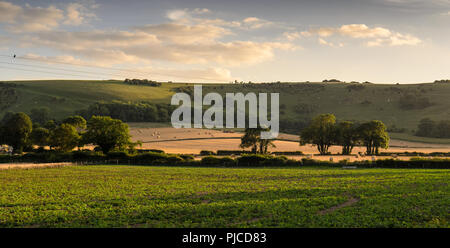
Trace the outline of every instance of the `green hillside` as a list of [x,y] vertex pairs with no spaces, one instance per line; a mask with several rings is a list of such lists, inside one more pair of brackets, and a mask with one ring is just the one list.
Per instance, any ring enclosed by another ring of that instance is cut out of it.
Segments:
[[[405,127],[407,133],[411,133],[417,126],[420,119],[427,117],[435,120],[450,119],[450,83],[435,83],[404,85],[383,84],[327,83],[274,83],[272,84],[203,84],[204,94],[208,92],[218,92],[222,93],[231,92],[275,92],[280,93],[280,108],[282,121],[288,120],[293,121],[306,120],[320,113],[333,113],[340,119],[362,121],[376,119],[382,120],[391,128],[401,129]],[[77,110],[84,109],[94,102],[118,100],[134,102],[143,101],[149,101],[157,103],[170,103],[170,98],[176,88],[189,91],[191,84],[179,83],[164,83],[159,87],[125,84],[120,81],[16,81],[1,83],[0,88],[0,106],[1,116],[8,111],[29,113],[31,109],[41,107],[49,108],[53,117],[59,119],[72,114]]]

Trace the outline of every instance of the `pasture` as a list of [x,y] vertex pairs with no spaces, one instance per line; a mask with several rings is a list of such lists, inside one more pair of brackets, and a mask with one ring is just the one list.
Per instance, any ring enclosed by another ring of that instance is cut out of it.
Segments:
[[250,169],[131,166],[69,166],[60,168],[0,170],[0,227],[7,227],[450,227],[450,189],[448,184],[450,177],[449,170],[431,169],[347,169],[321,167],[309,168],[287,168],[283,169],[267,168]]

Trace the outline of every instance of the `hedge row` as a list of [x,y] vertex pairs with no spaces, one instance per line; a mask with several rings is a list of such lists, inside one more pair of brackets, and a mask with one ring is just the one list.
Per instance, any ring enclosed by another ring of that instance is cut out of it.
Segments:
[[125,152],[111,152],[106,155],[98,152],[88,151],[75,151],[68,153],[45,152],[43,153],[29,153],[22,155],[0,155],[0,163],[22,162],[35,163],[74,162],[116,164],[157,165],[174,165],[197,166],[245,167],[279,167],[288,166],[292,167],[303,166],[327,166],[334,167],[355,166],[359,168],[431,168],[450,169],[450,159],[442,159],[436,158],[432,159],[414,158],[408,161],[390,159],[371,161],[360,161],[350,162],[343,160],[337,162],[313,160],[304,158],[301,161],[289,159],[284,156],[279,156],[255,154],[244,154],[236,158],[209,156],[203,157],[201,161],[196,161],[192,155],[176,155],[157,152],[149,152],[133,154],[129,154]]

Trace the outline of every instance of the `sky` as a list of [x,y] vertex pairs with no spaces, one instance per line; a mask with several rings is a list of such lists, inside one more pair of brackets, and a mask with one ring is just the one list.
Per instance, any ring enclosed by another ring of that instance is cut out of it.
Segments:
[[342,81],[368,81],[376,83],[419,83],[450,78],[450,0],[310,0],[306,1],[282,0],[237,1],[175,0],[73,0],[63,1],[41,0],[0,0],[0,80],[79,79],[113,79],[136,78],[163,81],[186,82],[230,82],[235,81],[270,82],[279,81],[286,82],[321,81],[325,79],[338,79]]

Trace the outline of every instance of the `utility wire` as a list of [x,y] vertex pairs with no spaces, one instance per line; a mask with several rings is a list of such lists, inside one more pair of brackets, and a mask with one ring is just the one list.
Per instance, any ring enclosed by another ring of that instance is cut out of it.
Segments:
[[32,58],[20,56],[17,56],[15,57],[11,55],[0,55],[0,57],[5,57],[13,59],[28,60],[42,62],[46,63],[59,64],[76,66],[87,67],[91,67],[108,70],[120,71],[124,71],[133,73],[146,74],[145,72],[133,70],[107,67],[91,65],[85,65],[77,63],[62,62],[58,61],[47,60],[36,58]]
[[0,66],[0,68],[14,70],[24,71],[33,72],[44,73],[57,75],[62,76],[60,75],[69,76],[82,77],[86,77],[86,75],[78,75],[65,73],[53,72],[47,71],[35,70],[19,68],[14,68],[10,67]]
[[111,76],[117,76],[122,77],[123,75],[116,74],[102,73],[87,71],[74,70],[61,68],[41,66],[37,65],[24,64],[18,63],[8,62],[4,62],[0,61],[1,64],[14,65],[32,67],[44,69],[57,70],[79,73],[84,73],[88,74],[97,75],[101,74]]

